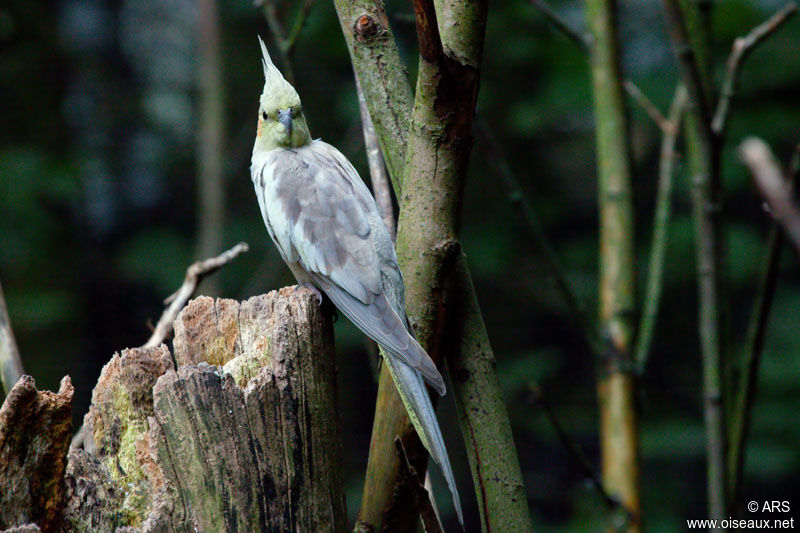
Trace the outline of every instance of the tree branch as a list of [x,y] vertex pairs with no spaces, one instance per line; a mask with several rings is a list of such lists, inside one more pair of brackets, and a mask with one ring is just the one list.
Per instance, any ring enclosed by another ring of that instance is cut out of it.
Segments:
[[713,133],[710,122],[710,85],[706,81],[709,77],[708,53],[710,5],[687,5],[687,17],[697,49],[690,44],[683,13],[677,0],[664,0],[667,13],[668,27],[678,59],[681,75],[689,91],[690,112],[687,118],[686,136],[689,165],[692,176],[692,201],[695,232],[699,302],[698,316],[703,372],[703,407],[706,431],[707,469],[707,490],[709,518],[722,520],[728,516],[726,494],[728,484],[726,477],[727,437],[725,411],[726,403],[723,376],[727,368],[726,364],[725,307],[723,303],[723,243],[720,218],[721,208],[720,152],[721,138]]
[[[729,454],[728,461],[729,501],[735,505],[741,496],[746,439],[747,441],[752,415],[752,407],[756,397],[758,373],[770,312],[778,278],[778,268],[782,249],[785,238],[785,233],[778,221],[773,221],[769,234],[765,257],[750,320],[744,354],[743,367],[739,375],[739,381],[730,419]],[[800,145],[797,145],[793,159],[787,186],[791,188],[800,172]]]
[[558,30],[583,49],[588,53],[592,46],[592,38],[590,34],[583,33],[573,28],[553,9],[543,0],[529,0],[529,3],[533,6]]
[[629,80],[624,80],[623,87],[632,99],[644,109],[647,114],[658,126],[664,135],[669,135],[676,125],[666,118],[655,105],[634,83]]
[[800,210],[794,204],[791,197],[791,188],[785,181],[779,164],[765,142],[755,137],[750,137],[740,145],[739,152],[742,159],[749,168],[759,191],[768,204],[773,215],[783,227],[796,249],[800,254]]
[[675,157],[675,147],[680,129],[681,120],[686,108],[688,94],[684,85],[680,84],[676,90],[669,112],[669,118],[665,119],[660,152],[658,187],[646,284],[642,315],[633,352],[637,373],[641,373],[645,368],[649,355],[663,288],[663,275],[671,213],[671,202],[673,178],[673,168]]
[[730,416],[729,433],[728,478],[729,482],[728,497],[734,512],[741,492],[746,441],[749,435],[749,430],[752,417],[752,407],[755,400],[757,390],[758,372],[772,303],[778,280],[778,269],[785,233],[776,221],[770,230],[767,242],[765,257],[750,318],[744,349],[744,357]]
[[[530,521],[519,468],[506,409],[499,390],[493,356],[464,255],[456,252],[451,296],[438,280],[435,284],[422,284],[416,279],[407,279],[407,287],[442,300],[447,306],[447,338],[454,341],[444,347],[457,351],[448,355],[449,368],[462,379],[455,379],[452,386],[468,451],[483,523],[492,528],[508,525],[513,530],[530,530]],[[415,135],[425,136],[418,128],[409,129],[411,90],[381,2],[366,0],[355,1],[335,0],[341,25],[386,159],[396,196],[404,202],[403,193],[440,198],[450,195],[450,175],[463,176],[463,163],[438,165],[435,172],[419,172],[420,178],[430,180],[421,191],[415,186],[404,187],[403,169],[408,137]],[[380,523],[386,500],[381,497],[387,484],[390,492],[396,478],[394,439],[403,424],[408,424],[404,408],[386,371],[381,372],[375,423],[360,518],[375,517],[371,524]],[[446,30],[440,36],[447,54],[467,59],[470,69],[479,65],[486,2],[449,2],[444,13]],[[472,107],[468,104],[452,117],[458,117],[457,128],[449,130],[460,135],[471,126]],[[434,243],[439,262],[452,254],[442,253],[447,249],[458,250],[458,242],[445,239]],[[433,214],[451,217],[450,208],[429,210],[425,216],[409,217],[409,223],[422,224]],[[435,313],[414,314],[409,304],[409,316],[424,317],[426,324],[431,317],[439,318],[439,305],[434,305]],[[432,238],[436,231],[422,231],[419,247]],[[460,98],[457,94],[438,101],[454,106]],[[426,338],[422,321],[414,322],[421,339]],[[409,277],[416,270],[401,263],[402,270]],[[398,244],[404,229],[402,220],[398,227]],[[437,184],[434,193],[427,192],[432,180]],[[462,90],[472,87],[470,83],[452,87]],[[442,129],[437,124],[430,133],[436,136]],[[423,258],[432,255],[429,251],[417,255]],[[408,201],[401,210],[401,215],[412,202]],[[407,292],[407,302],[415,299]],[[450,142],[442,147],[451,150]],[[424,275],[432,274],[426,267]]]
[[[545,18],[556,28],[581,48],[585,53],[590,54],[592,50],[594,40],[591,33],[582,33],[574,28],[558,13],[543,0],[528,0],[530,4],[540,11]],[[626,79],[623,84],[623,88],[628,94],[632,98],[645,109],[647,113],[662,130],[665,124],[665,120],[663,116],[635,83]]]
[[592,75],[598,184],[600,237],[599,276],[599,319],[600,335],[608,343],[600,365],[597,387],[600,415],[600,436],[604,487],[632,513],[633,519],[627,527],[628,532],[640,531],[639,461],[637,413],[634,398],[634,377],[631,372],[631,354],[634,330],[633,317],[635,313],[634,224],[629,143],[617,38],[616,3],[612,0],[586,0],[587,19],[594,39],[590,61]]
[[357,76],[354,71],[355,80],[360,111],[365,148],[374,196],[382,219],[388,230],[393,242],[396,238],[396,223],[392,200],[391,183],[380,146],[373,121],[370,116],[365,97]]
[[24,373],[24,369],[21,360],[9,317],[2,288],[2,284],[0,284],[0,380],[2,380],[3,391],[6,395],[10,392],[14,385]]
[[[198,75],[199,105],[197,148],[198,207],[197,212],[198,238],[196,258],[205,258],[222,248],[225,214],[225,188],[223,179],[224,121],[224,86],[223,82],[219,18],[215,0],[200,0],[198,4],[198,23],[199,71]],[[213,285],[208,291],[213,294],[219,292]]]
[[[414,505],[419,511],[424,527],[425,533],[442,533],[442,528],[434,504],[424,482],[420,479],[417,471],[411,463],[409,459],[402,441],[400,438],[396,438],[395,443],[400,465],[399,479],[400,484],[407,486],[410,493],[410,497],[414,500]],[[392,522],[391,517],[387,517],[387,522]]]
[[529,386],[529,391],[535,404],[542,409],[561,443],[579,467],[585,478],[603,501],[610,512],[618,509],[624,512],[629,522],[634,519],[634,515],[616,498],[607,492],[599,475],[579,445],[566,431],[545,396],[539,385],[534,383]]
[[525,196],[521,186],[511,170],[507,159],[495,137],[483,120],[478,119],[476,130],[486,149],[491,160],[495,163],[492,167],[497,173],[506,190],[510,203],[523,221],[529,237],[543,260],[546,267],[564,301],[571,316],[587,344],[598,358],[605,350],[596,332],[596,325],[587,312],[584,305],[575,294],[555,252],[534,209]]
[[747,57],[759,44],[776,31],[798,11],[796,2],[791,2],[766,21],[755,28],[744,37],[739,37],[735,40],[730,54],[727,61],[725,76],[721,86],[721,94],[712,120],[711,127],[715,134],[722,135],[726,125],[731,102],[736,93],[743,63]]
[[705,137],[704,142],[711,144],[713,136],[710,125],[711,121],[710,104],[709,96],[695,57],[695,52],[690,44],[682,11],[678,0],[663,0],[666,10],[669,32],[674,46],[682,76],[688,88],[691,98],[690,103],[693,113],[697,115],[702,135]]
[[300,35],[304,27],[315,0],[304,0],[295,17],[288,35],[277,13],[277,6],[275,0],[256,0],[255,5],[260,5],[281,59],[284,77],[294,86],[296,80],[293,65],[293,55]]
[[285,52],[289,58],[292,58],[299,37],[304,27],[309,14],[316,0],[305,0],[299,10],[292,25],[291,29],[283,44],[285,48]]

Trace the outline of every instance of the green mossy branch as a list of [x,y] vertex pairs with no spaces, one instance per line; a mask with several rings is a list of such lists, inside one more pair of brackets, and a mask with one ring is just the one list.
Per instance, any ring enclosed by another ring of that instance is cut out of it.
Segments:
[[[446,355],[451,368],[474,367],[465,379],[455,380],[452,387],[461,416],[462,433],[467,445],[484,530],[503,530],[503,524],[511,524],[516,532],[532,529],[508,417],[498,385],[493,355],[463,253],[459,251],[457,236],[463,186],[472,139],[471,135],[486,14],[486,2],[437,2],[436,9],[420,3],[414,7],[435,13],[437,37],[430,23],[422,35],[420,72],[412,118],[411,91],[381,2],[336,2],[340,21],[381,145],[401,207],[397,248],[406,283],[407,309],[422,343],[436,359]],[[387,371],[381,373],[369,460],[359,520],[365,525],[380,528],[384,510],[391,505],[397,466],[394,439],[411,428]],[[418,461],[407,439],[402,440],[413,464]],[[412,515],[405,526],[417,524]]]

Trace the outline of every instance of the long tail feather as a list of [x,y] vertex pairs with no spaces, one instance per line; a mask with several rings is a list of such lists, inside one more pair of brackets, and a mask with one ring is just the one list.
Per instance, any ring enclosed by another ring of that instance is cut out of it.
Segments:
[[421,441],[435,462],[440,466],[452,496],[454,505],[459,521],[463,527],[463,514],[453,472],[440,429],[425,383],[420,372],[411,367],[389,353],[383,358],[392,376],[401,398],[407,410],[410,419]]
[[[440,429],[423,376],[420,371],[404,362],[408,355],[396,352],[383,345],[380,338],[370,335],[381,347],[381,352],[413,425],[421,441],[433,459],[440,467],[450,490],[459,520],[463,527],[463,515],[452,469]],[[348,317],[360,329],[366,333],[375,332],[376,328],[368,322],[373,316],[362,303],[322,276],[312,273],[307,273],[316,285],[324,291],[340,311]],[[444,393],[444,384],[441,377],[433,366],[438,378],[440,392]],[[419,346],[412,337],[413,345]]]

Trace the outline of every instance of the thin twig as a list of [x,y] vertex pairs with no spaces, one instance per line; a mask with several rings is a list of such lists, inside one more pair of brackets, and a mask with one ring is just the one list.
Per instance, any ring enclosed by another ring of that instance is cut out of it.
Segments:
[[663,288],[663,275],[668,237],[669,221],[671,217],[671,202],[675,153],[675,147],[680,129],[681,120],[687,104],[688,94],[685,86],[681,83],[676,90],[669,112],[669,118],[664,120],[663,133],[660,153],[658,187],[653,225],[653,232],[642,316],[634,350],[634,359],[637,372],[642,373],[649,355]]
[[441,517],[435,497],[433,490],[430,474],[430,470],[427,470],[425,475],[424,486],[437,522],[441,528],[442,521]]
[[292,61],[295,48],[299,37],[304,27],[311,9],[316,0],[305,0],[296,15],[290,31],[287,36],[285,29],[278,16],[275,0],[259,0],[255,2],[256,7],[261,5],[263,13],[282,61],[284,77],[294,86],[296,80]]
[[710,127],[711,114],[710,114],[708,94],[698,67],[694,51],[689,42],[685,23],[678,0],[664,0],[668,22],[668,27],[678,59],[684,81],[687,85],[691,99],[691,105],[698,116],[698,126],[705,139],[704,142],[711,144],[713,137]]
[[[698,327],[701,349],[703,380],[703,409],[706,434],[707,501],[709,518],[720,521],[727,517],[727,437],[725,409],[727,405],[725,384],[727,343],[725,334],[726,308],[723,302],[724,279],[723,256],[724,245],[721,226],[721,201],[720,156],[721,138],[711,130],[710,93],[698,61],[707,59],[708,54],[705,46],[695,50],[690,43],[681,0],[664,0],[669,32],[677,56],[680,74],[689,91],[690,114],[687,120],[686,137],[692,177],[692,201],[695,232],[698,296]],[[708,10],[688,3],[689,15],[697,14],[702,28],[697,36],[701,42],[708,42]]]
[[749,324],[743,362],[736,393],[733,397],[729,428],[730,433],[729,440],[728,473],[729,487],[728,496],[734,510],[740,492],[746,439],[749,433],[752,406],[756,395],[758,370],[762,354],[767,325],[778,278],[778,267],[785,234],[779,224],[775,223],[770,230],[766,250],[766,260],[763,265]]
[[558,439],[581,470],[582,474],[610,511],[622,509],[629,518],[633,517],[632,513],[616,498],[605,490],[600,476],[578,443],[567,433],[538,384],[533,383],[529,385],[530,396],[535,404],[542,409]]
[[[408,495],[412,500],[414,508],[418,511],[426,533],[442,533],[442,526],[435,508],[432,503],[431,496],[420,478],[416,468],[412,465],[401,438],[396,436],[394,443],[399,461],[397,481],[399,485],[405,485],[408,490]],[[395,526],[397,520],[403,520],[408,517],[402,517],[390,510],[386,515],[385,530],[389,531]]]
[[[658,126],[662,131],[665,137],[671,135],[675,125],[663,115],[655,105],[634,83],[629,80],[624,80],[623,85],[626,91],[644,110],[648,115]],[[673,106],[675,102],[673,99]]]
[[788,236],[796,248],[800,253],[800,211],[794,204],[791,197],[791,188],[784,179],[780,166],[766,143],[760,139],[752,137],[743,141],[739,148],[739,153],[743,161],[749,168],[756,184],[761,194],[767,202],[773,215],[782,225]]
[[490,159],[495,163],[491,166],[496,169],[512,206],[523,221],[529,237],[540,253],[549,274],[555,282],[556,287],[564,301],[571,316],[591,350],[599,357],[604,353],[604,348],[596,333],[596,327],[582,303],[573,290],[569,281],[534,209],[525,196],[522,188],[513,173],[502,149],[485,122],[479,118],[476,124],[476,132],[483,143]]
[[[573,27],[558,13],[543,0],[528,0],[530,4],[536,8],[552,25],[580,47],[585,53],[589,54],[593,45],[591,34],[587,33],[582,33]],[[623,82],[623,87],[627,94],[643,107],[647,113],[663,131],[666,119],[663,116],[635,83],[630,80],[625,79]]]
[[[395,440],[396,451],[400,459],[398,477],[400,483],[407,484],[410,490],[410,494],[414,501],[415,506],[418,510],[424,525],[424,529],[426,533],[442,533],[443,529],[440,523],[438,515],[432,502],[431,497],[425,485],[420,479],[417,471],[410,461],[406,452],[405,448],[401,439],[398,436]],[[387,519],[387,524],[391,524],[391,515]]]
[[174,320],[205,277],[215,272],[232,261],[241,254],[249,250],[247,243],[241,242],[232,248],[215,257],[193,263],[187,270],[185,278],[181,287],[163,302],[168,305],[158,322],[151,336],[142,347],[154,347],[160,345],[172,331]]
[[24,373],[24,369],[21,360],[9,317],[2,288],[2,284],[0,284],[0,378],[2,381],[3,391],[7,395],[12,388]]
[[[756,395],[759,366],[764,344],[769,316],[778,278],[778,267],[785,236],[783,229],[777,221],[773,221],[770,231],[762,270],[750,320],[741,371],[731,414],[728,467],[729,471],[729,501],[735,504],[738,500],[741,493],[745,448],[752,417],[752,408]],[[798,145],[792,160],[792,168],[789,174],[789,188],[793,185],[800,170],[800,145]]]
[[529,3],[541,12],[544,17],[557,29],[586,51],[590,50],[592,43],[590,34],[581,32],[573,28],[554,10],[543,0],[529,0]]
[[396,237],[396,224],[392,201],[391,183],[377,136],[374,124],[369,113],[364,95],[357,75],[354,70],[354,75],[362,123],[362,127],[367,160],[370,173],[373,192],[381,217],[388,230],[393,243]]
[[274,2],[270,0],[266,0],[263,4],[263,13],[275,43],[283,65],[282,73],[289,83],[295,85],[295,77],[291,59],[287,52],[287,48],[285,44],[287,40],[283,27],[279,20],[276,7]]
[[[163,313],[149,339],[142,347],[151,348],[160,345],[172,331],[174,321],[204,278],[220,269],[243,253],[250,249],[247,243],[241,242],[230,249],[215,257],[196,262],[189,266],[183,283],[177,291],[164,300],[164,304],[168,306]],[[73,437],[70,445],[70,449],[83,447],[85,438],[85,428],[82,424]]]
[[303,30],[309,14],[316,0],[305,0],[296,15],[290,31],[283,43],[286,53],[289,58],[293,57],[294,50],[297,44],[299,36]]
[[776,31],[798,11],[796,2],[791,2],[766,21],[752,30],[745,36],[736,38],[733,44],[732,49],[727,61],[725,75],[721,88],[721,92],[711,126],[715,134],[721,135],[725,127],[729,113],[731,102],[737,90],[742,65],[749,54],[759,44]]

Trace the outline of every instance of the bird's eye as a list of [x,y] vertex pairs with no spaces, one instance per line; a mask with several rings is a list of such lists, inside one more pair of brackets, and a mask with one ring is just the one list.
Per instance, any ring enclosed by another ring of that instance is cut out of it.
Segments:
[[268,115],[266,111],[262,111],[262,116],[263,120],[268,120]]

